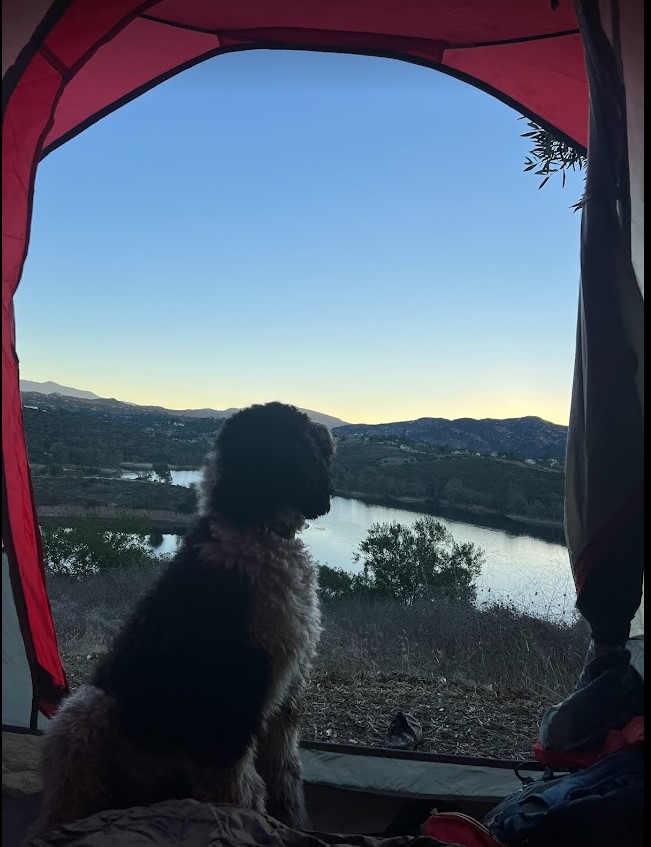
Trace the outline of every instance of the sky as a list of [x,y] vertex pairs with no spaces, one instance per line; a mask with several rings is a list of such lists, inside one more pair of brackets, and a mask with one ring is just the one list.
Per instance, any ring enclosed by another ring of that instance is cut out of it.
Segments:
[[17,346],[22,379],[48,380],[131,402],[178,408],[230,408],[278,399],[354,422],[374,423],[428,417],[504,418],[532,415],[567,424],[572,378],[579,279],[579,216],[570,210],[583,190],[580,174],[539,187],[539,178],[522,171],[528,144],[516,112],[480,91],[435,71],[389,59],[287,51],[253,51],[222,56],[186,71],[111,114],[48,156],[38,169],[29,255],[16,299]]

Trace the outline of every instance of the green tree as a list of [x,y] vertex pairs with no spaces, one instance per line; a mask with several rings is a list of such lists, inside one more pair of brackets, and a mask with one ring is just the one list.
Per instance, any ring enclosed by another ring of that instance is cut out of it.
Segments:
[[74,577],[81,577],[106,569],[124,568],[140,564],[160,564],[160,559],[144,547],[138,535],[129,532],[107,529],[96,519],[89,516],[70,521],[69,527],[53,526],[42,527],[42,537],[44,557],[47,569],[52,573]]
[[148,543],[152,548],[156,549],[162,546],[164,542],[163,534],[159,531],[152,531],[148,537]]
[[55,442],[50,445],[50,453],[58,464],[66,464],[69,460],[68,448],[63,443]]
[[464,503],[467,499],[465,487],[459,479],[455,477],[451,477],[443,489],[443,496],[449,501],[455,503]]
[[351,595],[353,592],[353,575],[345,570],[327,565],[317,564],[318,575],[319,595],[323,601],[338,600]]
[[153,473],[157,475],[161,482],[170,483],[172,482],[171,472],[169,466],[165,463],[154,463],[152,466]]
[[431,517],[416,520],[412,527],[395,522],[371,525],[365,540],[361,542],[354,560],[363,564],[363,581],[374,596],[396,599],[407,605],[417,600],[443,596],[458,602],[470,604],[476,599],[476,579],[481,570],[483,551],[471,543],[458,544],[443,524]]
[[517,483],[510,482],[507,487],[506,500],[506,508],[511,512],[518,514],[525,514],[529,504],[523,488]]
[[48,474],[51,476],[61,476],[64,470],[61,464],[56,463],[52,463],[48,465]]
[[197,511],[198,505],[198,493],[196,485],[190,485],[187,489],[187,494],[185,494],[178,506],[178,510],[182,513],[187,514],[193,514]]

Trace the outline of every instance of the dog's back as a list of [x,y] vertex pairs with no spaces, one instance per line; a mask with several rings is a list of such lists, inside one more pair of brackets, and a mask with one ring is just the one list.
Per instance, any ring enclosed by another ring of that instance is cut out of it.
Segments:
[[[50,804],[59,811],[72,800],[67,783],[95,785],[83,810],[85,788],[76,789],[74,818],[105,808],[142,804],[197,794],[193,783],[197,774],[216,772],[227,774],[243,759],[266,720],[274,712],[296,675],[306,680],[320,630],[314,570],[301,542],[268,534],[252,535],[200,519],[184,538],[184,544],[152,589],[139,601],[108,654],[100,662],[90,683],[65,702],[45,742],[46,781],[57,788],[58,799]],[[228,777],[224,789],[223,803],[232,801]],[[63,820],[72,819],[63,809]]]
[[249,630],[256,587],[251,584],[237,562],[209,561],[201,554],[206,544],[216,546],[208,519],[202,519],[191,530],[177,556],[151,592],[144,597],[94,674],[92,683],[114,699],[126,735],[144,751],[165,754],[184,752],[200,763],[227,768],[239,759],[259,727],[269,680],[269,660],[262,647],[253,643]]

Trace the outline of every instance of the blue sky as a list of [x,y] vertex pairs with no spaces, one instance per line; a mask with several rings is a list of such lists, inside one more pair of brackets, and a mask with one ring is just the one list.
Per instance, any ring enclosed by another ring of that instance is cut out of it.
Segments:
[[278,399],[361,423],[421,417],[510,417],[530,414],[567,423],[573,363],[579,271],[579,215],[570,212],[583,187],[578,173],[562,190],[559,178],[538,191],[538,178],[522,171],[528,143],[518,136],[526,129],[513,110],[463,83],[427,69],[385,59],[311,53],[258,51],[218,57],[178,76],[112,114],[49,156],[38,171],[30,251],[16,302],[18,351],[23,379],[52,380],[132,402],[180,408],[241,406]]

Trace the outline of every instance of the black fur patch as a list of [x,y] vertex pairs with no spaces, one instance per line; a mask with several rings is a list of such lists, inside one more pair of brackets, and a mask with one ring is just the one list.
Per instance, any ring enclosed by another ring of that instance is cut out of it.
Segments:
[[92,682],[116,700],[125,732],[142,750],[170,753],[185,750],[200,764],[228,767],[241,758],[259,726],[262,706],[269,679],[269,660],[262,649],[251,644],[246,629],[252,596],[250,585],[238,570],[211,567],[199,559],[197,547],[210,539],[209,521],[204,517],[189,531],[179,552],[153,589],[140,601],[108,654],[97,668]]

